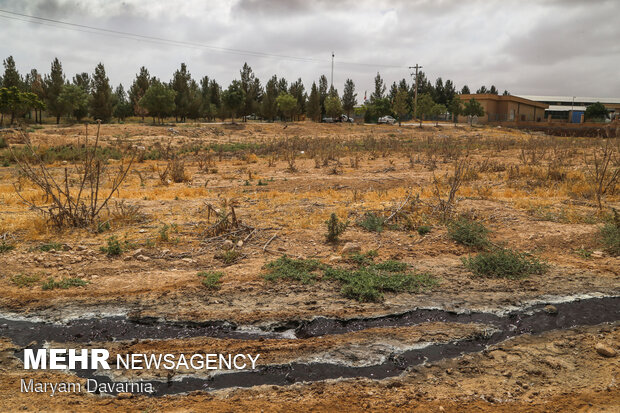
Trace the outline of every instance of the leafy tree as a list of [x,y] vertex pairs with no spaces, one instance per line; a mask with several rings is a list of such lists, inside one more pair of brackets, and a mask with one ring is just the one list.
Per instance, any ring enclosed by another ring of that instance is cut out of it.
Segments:
[[490,94],[498,95],[498,91],[496,87],[494,86],[496,85],[491,85],[490,89],[488,91],[489,95]]
[[241,84],[244,94],[244,102],[239,114],[243,117],[245,122],[247,116],[257,111],[259,98],[262,93],[262,87],[258,78],[256,78],[250,66],[245,62],[244,65],[240,72]]
[[16,67],[13,57],[10,56],[4,60],[3,64],[5,69],[1,84],[3,88],[17,87],[18,89],[22,89],[22,79]]
[[463,114],[470,117],[470,126],[473,122],[473,116],[483,116],[485,113],[483,108],[479,102],[473,98],[469,100],[471,101],[466,102],[464,106]]
[[305,88],[301,79],[302,78],[298,78],[298,80],[292,83],[289,88],[289,94],[295,98],[296,102],[296,109],[295,114],[305,113],[306,108],[306,104],[307,96],[305,92]]
[[325,100],[328,95],[328,81],[325,75],[321,75],[319,79],[319,86],[318,84],[320,101],[321,111],[321,117],[326,114],[325,107]]
[[69,116],[75,117],[78,122],[85,116],[88,114],[89,96],[81,87],[73,84],[65,84],[59,97],[60,104],[64,107],[65,113]]
[[82,88],[87,94],[91,94],[91,87],[92,85],[90,77],[88,73],[84,72],[80,74],[76,74],[73,78],[73,84]]
[[452,101],[456,94],[456,90],[452,81],[448,79],[445,83],[444,86],[444,90],[445,102],[443,102],[447,105]]
[[148,112],[148,110],[140,105],[140,101],[145,94],[151,83],[151,78],[147,69],[143,65],[140,70],[129,89],[129,100],[132,106],[133,112],[136,116],[141,116],[144,122],[144,117]]
[[119,120],[123,121],[132,114],[132,105],[128,98],[127,94],[123,87],[120,83],[115,90],[113,94],[113,115]]
[[268,119],[273,121],[276,115],[277,111],[277,104],[276,100],[278,96],[278,81],[277,76],[274,75],[267,83],[265,88],[265,92],[262,103],[262,113],[264,118]]
[[397,82],[393,82],[391,86],[390,85],[390,90],[388,96],[391,102],[395,102],[394,101],[398,92],[398,87],[396,83]]
[[441,104],[445,104],[447,103],[443,81],[441,77],[438,77],[436,80],[435,85],[432,96],[434,101]]
[[399,126],[401,126],[402,119],[409,113],[409,103],[408,105],[409,95],[407,90],[400,89],[396,94],[394,101],[393,108],[394,112],[397,114],[398,118]]
[[65,77],[63,73],[62,66],[57,57],[52,61],[50,74],[45,76],[44,84],[45,98],[45,102],[47,107],[47,111],[52,115],[56,117],[56,123],[59,124],[60,118],[65,112],[65,108],[63,104],[60,100],[60,95],[65,83]]
[[222,91],[220,86],[215,79],[212,79],[209,84],[209,94],[211,101],[211,107],[214,118],[217,114],[222,115],[222,101],[221,99]]
[[100,63],[96,66],[92,81],[92,89],[91,114],[94,119],[100,119],[104,122],[107,122],[111,119],[113,110],[112,105],[112,89],[109,84],[109,80],[106,75],[104,65]]
[[432,115],[435,103],[432,99],[431,94],[425,93],[418,97],[416,112],[416,116],[418,117],[421,127],[422,125],[422,121],[424,117],[427,117]]
[[510,95],[510,93],[506,90],[504,90],[503,95],[506,96]]
[[436,122],[436,126],[438,126],[438,117],[443,114],[445,114],[447,110],[445,105],[441,104],[434,104],[431,110],[431,115],[435,118]]
[[486,88],[487,87],[483,85],[475,92],[478,94],[488,94],[489,92],[490,91]]
[[193,78],[190,82],[189,87],[187,115],[191,119],[196,120],[202,116],[203,106],[201,89],[199,87],[197,82]]
[[321,107],[320,100],[319,91],[315,82],[313,82],[308,100],[307,114],[310,119],[314,121],[320,121],[321,113]]
[[163,123],[163,119],[174,112],[175,108],[175,91],[168,86],[161,82],[156,78],[151,78],[151,84],[144,95],[138,103],[141,107],[145,108],[148,114],[154,118],[152,119],[158,118],[160,123]]
[[461,94],[469,94],[471,93],[469,87],[466,85],[465,84],[461,90]]
[[0,119],[0,127],[3,123],[5,113],[11,115],[10,125],[14,122],[15,117],[20,117],[32,109],[43,109],[45,104],[33,93],[20,91],[15,85],[8,88],[0,88],[0,112],[2,116]]
[[367,102],[365,105],[366,109],[364,115],[364,121],[367,123],[376,122],[380,116],[393,115],[392,108],[392,104],[388,98],[381,98],[383,99],[378,99],[372,102]]
[[595,103],[587,106],[584,116],[586,120],[604,120],[608,116],[609,112],[607,108],[600,102]]
[[337,95],[338,94],[334,94],[327,97],[325,101],[326,114],[334,119],[342,114],[342,105],[340,99]]
[[462,102],[459,95],[455,95],[450,101],[448,105],[448,111],[452,114],[454,123],[456,124],[458,120],[458,116],[463,113],[463,107]]
[[233,80],[229,86],[227,90],[222,93],[222,101],[229,112],[231,116],[233,124],[237,113],[242,109],[245,99],[245,94],[242,87],[241,81],[237,80]]
[[351,114],[354,108],[357,103],[357,95],[355,92],[355,85],[352,79],[347,79],[345,82],[344,90],[342,98],[342,104],[344,112],[350,117]]
[[[32,69],[29,74],[26,75],[26,87],[27,91],[35,94],[42,103],[45,95],[43,84],[43,80],[41,76],[36,69]],[[42,108],[34,107],[35,118],[35,122],[41,122]]]
[[297,99],[289,93],[284,93],[279,95],[276,99],[277,106],[280,111],[285,114],[285,120],[287,115],[292,120],[294,115],[297,113],[298,105]]
[[386,87],[383,80],[380,75],[378,71],[377,74],[374,80],[375,85],[375,89],[370,98],[371,102],[372,103],[377,100],[381,99],[385,96]]
[[180,70],[176,70],[170,83],[171,87],[175,92],[175,120],[178,121],[180,117],[181,122],[185,121],[188,113],[189,99],[189,84],[191,80],[191,75],[187,70],[186,63],[181,63]]

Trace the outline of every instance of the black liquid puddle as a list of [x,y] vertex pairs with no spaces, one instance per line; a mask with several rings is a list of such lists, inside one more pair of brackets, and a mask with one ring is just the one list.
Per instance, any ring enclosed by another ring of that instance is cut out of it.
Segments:
[[[83,343],[139,339],[164,339],[198,337],[235,338],[240,339],[281,338],[280,330],[295,328],[295,334],[300,339],[332,334],[340,334],[376,327],[394,327],[409,326],[427,322],[481,323],[489,325],[495,332],[470,339],[432,345],[390,356],[383,364],[370,366],[356,367],[330,363],[294,363],[279,365],[261,366],[254,370],[246,370],[230,373],[217,374],[207,378],[187,377],[180,380],[158,381],[141,381],[153,384],[154,396],[184,393],[199,390],[213,390],[234,387],[250,387],[260,385],[286,385],[298,382],[306,382],[342,378],[365,377],[375,379],[381,379],[399,375],[408,367],[481,351],[488,346],[522,334],[538,334],[548,331],[620,321],[620,297],[605,297],[580,300],[556,304],[557,313],[543,312],[541,304],[501,316],[489,313],[477,313],[461,314],[440,310],[416,310],[401,314],[367,319],[354,319],[342,320],[319,317],[310,321],[297,322],[291,321],[263,332],[248,332],[229,322],[192,323],[147,321],[138,322],[119,317],[73,321],[63,325],[40,322],[18,321],[0,319],[0,336],[7,337],[20,346],[26,346],[34,342],[39,344],[30,347],[40,349],[42,342]],[[76,369],[75,374],[80,377],[94,379],[99,383],[112,383],[111,379],[97,374],[95,370],[84,370]]]

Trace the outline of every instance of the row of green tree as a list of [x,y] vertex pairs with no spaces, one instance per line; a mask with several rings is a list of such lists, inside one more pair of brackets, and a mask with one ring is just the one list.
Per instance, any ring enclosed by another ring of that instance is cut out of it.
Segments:
[[[420,118],[436,118],[447,113],[454,115],[469,113],[479,114],[469,101],[463,108],[459,94],[451,80],[437,79],[433,86],[422,71],[418,75],[418,99],[415,105],[415,82],[408,83],[406,79],[393,83],[388,91],[380,74],[375,77],[375,88],[368,100],[366,96],[359,107],[354,81],[346,79],[342,95],[333,86],[329,87],[327,77],[322,75],[307,93],[301,78],[289,83],[285,78],[271,77],[263,86],[247,63],[241,69],[239,78],[232,81],[227,88],[221,87],[216,80],[205,76],[198,81],[193,78],[183,62],[170,81],[165,82],[150,74],[146,67],[141,67],[127,92],[121,83],[113,90],[103,64],[99,62],[93,74],[79,73],[68,80],[58,58],[52,61],[49,74],[41,75],[35,68],[24,76],[17,71],[13,57],[9,56],[4,62],[4,73],[0,78],[0,111],[3,117],[9,114],[11,123],[18,117],[28,116],[41,123],[43,110],[58,122],[64,117],[79,121],[87,116],[107,122],[115,118],[122,121],[131,116],[150,117],[161,122],[165,118],[174,116],[178,123],[191,119],[214,119],[259,117],[268,120],[294,120],[304,116],[318,122],[325,117],[336,118],[343,114],[350,116],[356,113],[372,123],[382,116],[391,115],[401,121],[414,116]],[[469,93],[469,87],[463,86],[461,94]],[[497,93],[495,86],[491,86],[491,92]],[[489,92],[484,86],[480,90]]]

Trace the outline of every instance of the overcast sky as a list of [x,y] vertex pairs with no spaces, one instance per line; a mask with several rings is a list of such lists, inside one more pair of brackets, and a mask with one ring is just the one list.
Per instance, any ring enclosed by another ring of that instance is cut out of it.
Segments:
[[[459,90],[466,83],[473,91],[482,85],[495,85],[502,92],[505,88],[513,94],[620,97],[620,1],[616,0],[497,0],[396,0],[392,1],[266,0],[205,1],[137,0],[114,1],[110,0],[0,0],[0,9],[72,23],[197,44],[190,47],[91,33],[84,29],[64,29],[53,23],[35,24],[14,19],[30,19],[0,13],[0,42],[0,60],[13,54],[19,71],[24,74],[33,67],[47,74],[52,58],[59,57],[68,76],[84,71],[92,73],[97,62],[103,62],[112,84],[122,83],[128,87],[140,66],[145,65],[153,75],[167,81],[184,61],[195,79],[207,75],[225,86],[239,75],[239,70],[246,61],[264,84],[273,73],[290,81],[301,77],[307,89],[322,74],[330,76],[331,50],[335,53],[334,85],[341,92],[346,78],[352,78],[356,83],[359,100],[372,91],[374,77],[379,70],[388,85],[403,78],[411,79],[409,66],[419,63],[432,83],[437,78],[452,79]],[[254,52],[245,54],[215,50],[211,47]],[[259,56],[256,52],[288,57]]]

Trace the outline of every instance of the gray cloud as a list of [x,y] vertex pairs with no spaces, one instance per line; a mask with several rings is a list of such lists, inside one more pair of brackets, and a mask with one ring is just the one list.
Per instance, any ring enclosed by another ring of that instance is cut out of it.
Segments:
[[392,1],[346,0],[342,1],[264,0],[211,1],[187,0],[183,2],[126,0],[120,1],[39,0],[35,1],[0,0],[1,9],[86,25],[223,48],[253,51],[300,58],[265,57],[255,54],[211,49],[207,47],[174,45],[85,32],[81,28],[64,29],[52,24],[36,24],[0,17],[1,34],[0,59],[13,55],[22,74],[34,68],[47,73],[52,58],[59,57],[68,76],[84,71],[92,72],[97,62],[102,61],[112,82],[129,84],[142,64],[157,76],[167,81],[184,61],[195,79],[207,75],[224,84],[239,76],[239,70],[246,60],[264,83],[274,74],[293,80],[301,77],[307,88],[322,74],[329,75],[331,50],[336,54],[334,84],[341,90],[346,77],[355,80],[359,96],[373,89],[373,77],[379,70],[388,85],[403,78],[411,79],[407,66],[420,62],[431,81],[440,76],[445,80],[449,78],[459,87],[467,83],[472,89],[491,84],[514,93],[607,96],[620,97],[620,82],[615,72],[620,61],[620,27],[617,23],[620,3],[612,0],[576,1],[571,0],[529,1],[396,0]]

